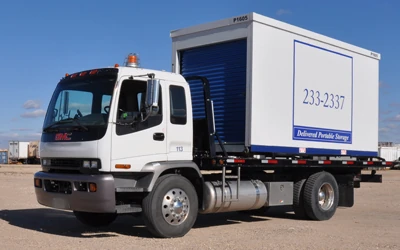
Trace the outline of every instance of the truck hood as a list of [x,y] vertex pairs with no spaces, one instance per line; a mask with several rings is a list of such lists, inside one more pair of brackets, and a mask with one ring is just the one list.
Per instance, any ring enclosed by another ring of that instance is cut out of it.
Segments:
[[43,158],[98,158],[98,141],[86,141],[84,142],[41,142],[40,147],[40,157]]

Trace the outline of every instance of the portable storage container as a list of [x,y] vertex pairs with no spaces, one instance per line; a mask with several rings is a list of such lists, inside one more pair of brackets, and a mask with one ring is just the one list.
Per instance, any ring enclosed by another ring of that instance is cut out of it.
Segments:
[[382,146],[384,147],[379,147],[378,153],[379,151],[379,157],[383,158],[387,161],[396,161],[399,159],[400,155],[400,147],[395,146],[387,147],[386,147]]
[[28,158],[28,152],[29,142],[11,141],[9,141],[9,157],[10,161],[13,161],[24,160]]
[[[378,156],[378,120],[379,66],[380,54],[364,49],[288,24],[254,13],[248,14],[178,30],[171,32],[172,42],[172,71],[187,76],[197,75],[207,77],[210,82],[211,96],[214,106],[216,128],[228,151],[243,151],[245,146],[252,152],[263,152],[297,154],[329,155]],[[194,119],[205,118],[202,86],[200,81],[190,81]]]
[[8,164],[8,151],[0,151],[0,164]]

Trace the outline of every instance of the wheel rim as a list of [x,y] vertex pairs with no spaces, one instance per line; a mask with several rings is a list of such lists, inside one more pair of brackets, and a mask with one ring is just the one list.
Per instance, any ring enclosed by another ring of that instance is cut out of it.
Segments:
[[186,193],[180,189],[176,188],[167,192],[163,200],[162,204],[162,208],[163,216],[167,223],[171,225],[180,225],[186,220],[189,213],[190,205],[189,199]]
[[319,205],[322,209],[326,210],[328,210],[332,207],[334,200],[334,194],[333,187],[328,183],[323,183],[319,189],[318,195],[318,199]]

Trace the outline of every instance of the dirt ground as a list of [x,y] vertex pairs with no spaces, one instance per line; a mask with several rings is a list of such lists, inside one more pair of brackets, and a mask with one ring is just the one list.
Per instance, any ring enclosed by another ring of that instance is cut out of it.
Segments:
[[322,222],[294,220],[292,211],[287,208],[273,208],[264,216],[260,217],[231,213],[212,215],[200,215],[193,229],[184,238],[168,239],[153,239],[146,229],[141,219],[130,216],[120,216],[109,228],[99,229],[93,229],[80,224],[75,218],[71,212],[51,209],[39,205],[35,199],[32,176],[39,168],[35,166],[0,166],[0,249],[70,249],[227,249],[362,249],[400,249],[400,180],[400,170],[377,171],[383,175],[383,183],[362,183],[362,187],[356,190],[355,196],[356,201],[353,208],[340,208],[331,220]]

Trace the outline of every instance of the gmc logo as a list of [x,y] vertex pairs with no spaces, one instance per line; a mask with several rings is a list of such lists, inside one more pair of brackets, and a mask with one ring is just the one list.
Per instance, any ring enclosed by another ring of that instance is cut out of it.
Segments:
[[55,140],[58,141],[62,140],[63,141],[68,141],[72,139],[70,137],[71,133],[57,133],[55,136]]

